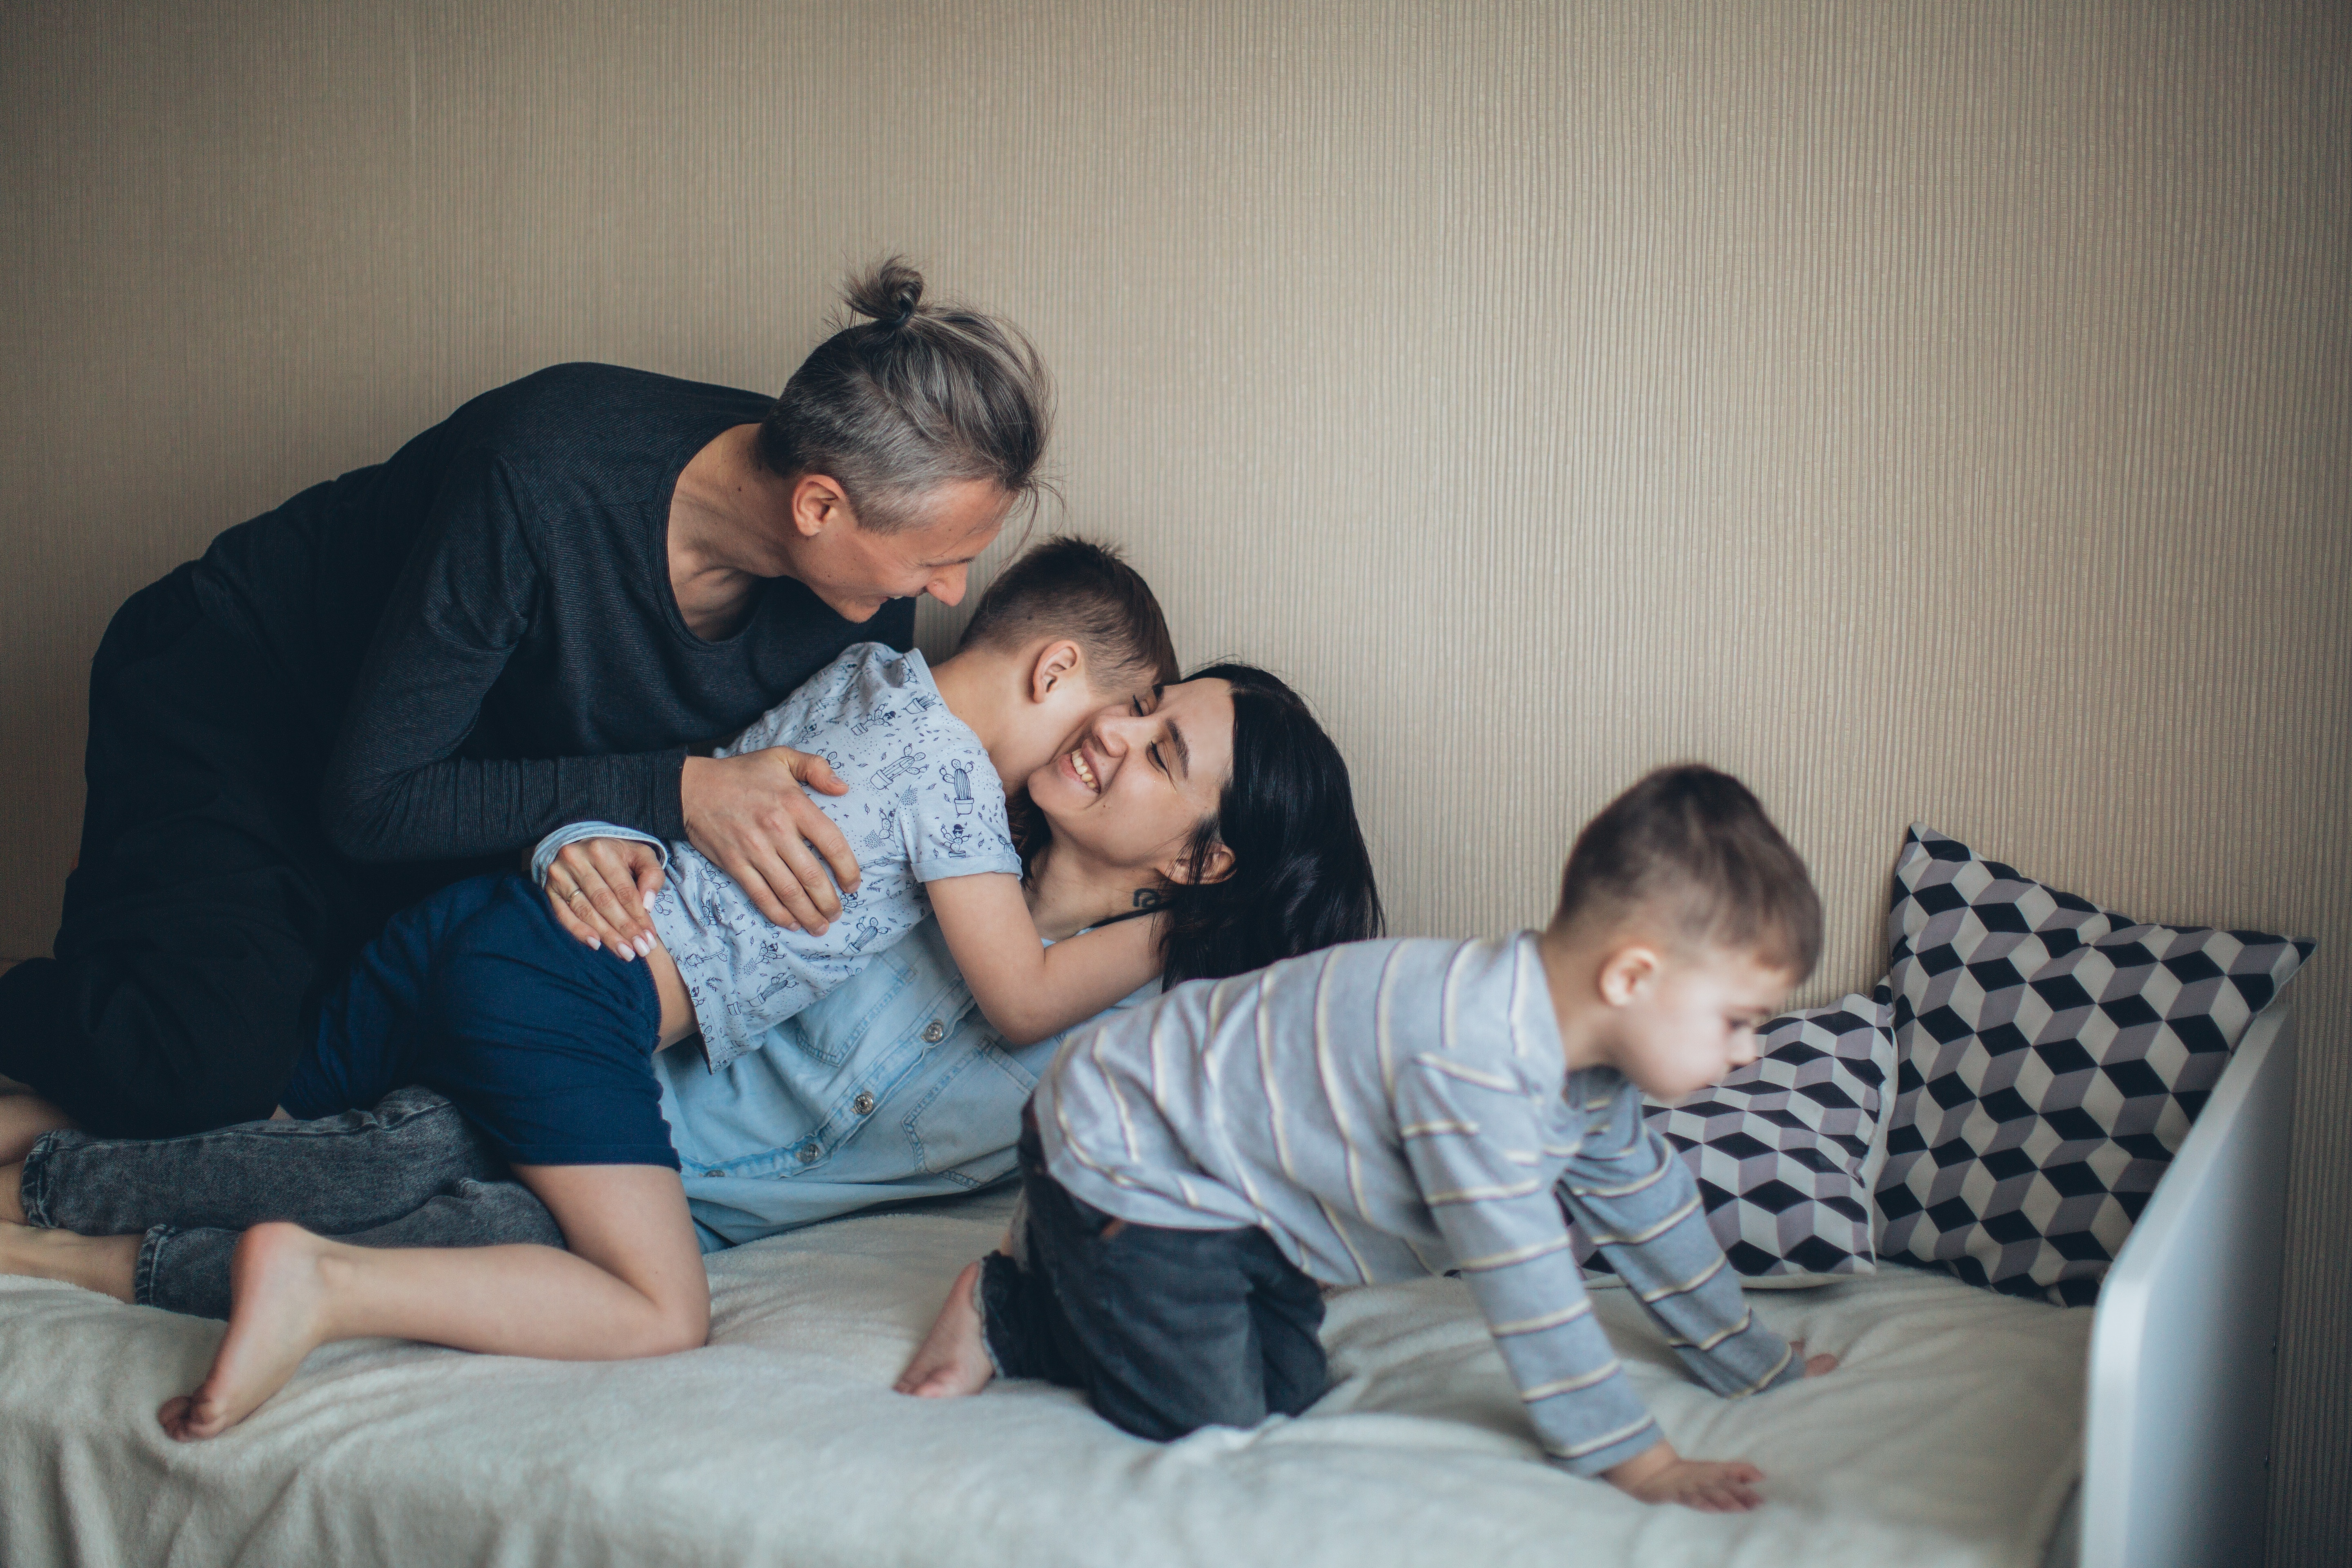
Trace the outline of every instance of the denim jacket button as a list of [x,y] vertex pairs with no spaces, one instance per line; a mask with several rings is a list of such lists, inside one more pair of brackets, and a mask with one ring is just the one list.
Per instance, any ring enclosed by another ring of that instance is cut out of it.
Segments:
[[818,1158],[819,1149],[813,1143],[802,1146],[798,1152],[797,1156],[799,1163],[805,1164],[813,1163]]
[[852,1108],[856,1115],[866,1116],[873,1111],[876,1102],[874,1095],[869,1091],[861,1090],[855,1098]]
[[936,1044],[943,1038],[946,1032],[945,1025],[938,1019],[932,1019],[922,1031],[921,1037],[927,1043]]
[[705,1178],[716,1179],[724,1175],[721,1171],[715,1169],[709,1169],[702,1173]]

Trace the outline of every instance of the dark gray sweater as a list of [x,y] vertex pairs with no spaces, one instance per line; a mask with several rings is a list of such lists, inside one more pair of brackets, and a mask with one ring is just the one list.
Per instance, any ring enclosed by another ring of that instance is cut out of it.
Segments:
[[856,640],[910,646],[913,601],[895,601],[864,625],[845,621],[796,580],[769,581],[747,625],[727,640],[704,641],[687,629],[669,585],[666,542],[669,505],[679,473],[700,448],[726,428],[762,418],[769,397],[606,365],[554,366],[476,398],[380,465],[344,475],[218,537],[197,567],[196,585],[211,616],[242,628],[307,697],[287,721],[311,729],[326,753],[322,823],[335,847],[358,860],[451,859],[514,851],[566,822],[598,817],[671,839],[685,837],[678,783],[688,751],[730,737]]

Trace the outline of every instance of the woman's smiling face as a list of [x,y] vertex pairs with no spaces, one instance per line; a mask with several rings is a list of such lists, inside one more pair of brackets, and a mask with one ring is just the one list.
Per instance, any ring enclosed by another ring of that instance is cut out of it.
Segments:
[[1073,748],[1028,777],[1030,799],[1049,821],[1056,843],[1068,845],[1106,864],[1172,877],[1180,871],[1198,824],[1215,817],[1231,769],[1234,710],[1229,682],[1202,679],[1162,688],[1156,702],[1147,700],[1103,710],[1082,730]]

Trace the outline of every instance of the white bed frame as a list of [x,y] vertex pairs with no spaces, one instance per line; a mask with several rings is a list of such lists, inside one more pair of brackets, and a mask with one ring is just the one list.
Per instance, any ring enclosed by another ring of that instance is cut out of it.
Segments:
[[2263,1563],[2266,1533],[2273,1381],[2296,1055],[2292,1007],[2277,998],[2253,1022],[2104,1282],[2092,1331],[2080,1520],[2080,1568],[2182,1568]]

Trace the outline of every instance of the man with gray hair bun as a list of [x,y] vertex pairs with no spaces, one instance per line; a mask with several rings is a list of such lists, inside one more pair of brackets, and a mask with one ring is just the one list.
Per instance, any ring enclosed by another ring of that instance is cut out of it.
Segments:
[[[774,397],[595,363],[558,365],[477,397],[383,462],[305,490],[132,596],[112,620],[93,662],[84,832],[54,953],[0,974],[0,1075],[33,1090],[0,1095],[0,1165],[21,1159],[40,1131],[75,1122],[109,1135],[172,1136],[268,1115],[319,1004],[390,912],[458,878],[498,866],[563,823],[595,817],[696,845],[735,879],[770,921],[822,931],[859,876],[846,842],[802,789],[841,790],[821,760],[781,749],[721,761],[703,755],[856,641],[911,642],[913,598],[961,599],[969,565],[1038,486],[1052,402],[1044,366],[1017,329],[978,311],[925,302],[922,277],[894,258],[849,281],[846,316]],[[584,895],[559,872],[551,885],[575,935],[604,935]],[[652,857],[615,875],[656,875]]]

